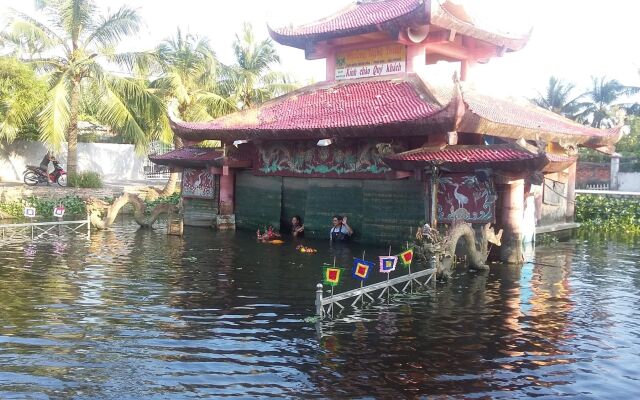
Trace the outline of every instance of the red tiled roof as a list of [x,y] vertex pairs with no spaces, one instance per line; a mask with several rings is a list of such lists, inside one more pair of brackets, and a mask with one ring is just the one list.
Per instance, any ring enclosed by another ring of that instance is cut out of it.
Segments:
[[622,132],[620,128],[604,130],[582,125],[537,106],[526,104],[519,104],[513,101],[487,96],[471,91],[463,90],[461,95],[467,110],[463,116],[458,127],[459,131],[470,132],[506,137],[517,139],[521,137],[532,140],[543,140],[551,142],[557,142],[561,139],[590,147],[603,146],[618,142]]
[[578,157],[574,156],[570,156],[561,154],[546,153],[547,158],[552,162],[559,162],[576,161]]
[[464,146],[460,146],[434,147],[422,148],[392,155],[386,158],[398,160],[417,161],[453,162],[460,163],[493,162],[498,162],[524,160],[532,159],[540,156],[525,149],[507,145],[494,145]]
[[178,149],[159,155],[150,155],[149,158],[152,162],[162,165],[171,165],[185,167],[205,167],[213,164],[213,162],[223,156],[223,152],[219,149],[194,147],[192,146]]
[[280,140],[291,139],[320,139],[324,138],[425,136],[452,131],[488,135],[516,140],[520,139],[560,143],[567,147],[585,146],[598,149],[615,144],[623,134],[621,128],[602,130],[579,124],[536,106],[483,95],[463,88],[460,84],[452,85],[453,90],[436,90],[429,87],[415,74],[400,74],[390,76],[321,83],[297,90],[251,109],[225,116],[209,122],[191,122],[171,121],[172,128],[177,135],[187,140],[198,141],[209,139],[231,142],[237,140],[268,139]]
[[561,154],[545,153],[546,158],[550,161],[543,169],[543,172],[549,173],[550,172],[559,172],[564,170],[570,166],[577,161],[578,156],[572,156]]
[[543,154],[538,154],[514,144],[503,144],[501,145],[456,145],[433,147],[425,147],[388,156],[383,158],[384,162],[395,169],[406,170],[411,170],[415,167],[429,165],[437,165],[444,169],[452,171],[460,171],[469,170],[474,168],[487,167],[498,169],[503,168],[514,170],[524,167],[537,166],[541,167],[548,162]]
[[[200,140],[207,139],[230,140],[267,138],[278,139],[324,138],[335,136],[370,136],[359,132],[365,130],[381,132],[385,126],[394,130],[388,133],[393,136],[407,135],[411,133],[410,123],[434,123],[438,118],[431,118],[443,108],[418,77],[403,75],[388,79],[370,78],[348,81],[325,83],[304,88],[263,104],[254,109],[244,111],[222,117],[207,123],[196,123],[172,121],[173,131],[183,138]],[[403,123],[407,129],[399,130],[397,125]]]
[[298,39],[312,39],[319,40],[342,36],[353,35],[377,31],[379,25],[392,21],[405,18],[412,19],[414,12],[417,19],[423,19],[422,23],[426,23],[426,10],[424,0],[372,0],[353,3],[344,9],[331,16],[312,23],[296,27],[284,27],[270,30],[271,35],[278,43],[304,48],[304,43]]

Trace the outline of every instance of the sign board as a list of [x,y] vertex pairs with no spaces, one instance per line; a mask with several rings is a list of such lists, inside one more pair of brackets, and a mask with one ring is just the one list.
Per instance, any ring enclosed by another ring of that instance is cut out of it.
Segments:
[[26,217],[30,218],[34,218],[36,214],[36,209],[33,207],[26,207],[25,206],[23,215]]
[[54,208],[53,215],[54,217],[61,218],[64,216],[65,210],[64,206],[63,205],[59,205]]
[[406,46],[395,44],[362,49],[356,49],[342,52],[342,51],[337,52],[336,57],[336,68],[335,79],[340,80],[379,76],[400,73],[406,71]]

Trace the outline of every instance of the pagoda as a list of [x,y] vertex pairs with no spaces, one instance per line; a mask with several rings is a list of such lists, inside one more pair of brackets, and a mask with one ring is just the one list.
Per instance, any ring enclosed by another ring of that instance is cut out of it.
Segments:
[[[294,214],[303,217],[307,237],[327,239],[331,215],[345,214],[355,232],[355,240],[376,243],[404,242],[420,223],[450,223],[459,218],[477,226],[490,222],[505,230],[499,258],[508,262],[520,262],[523,239],[529,231],[573,228],[577,147],[582,146],[611,154],[622,133],[621,128],[602,130],[584,126],[530,104],[487,96],[472,89],[466,82],[475,66],[524,48],[530,35],[507,35],[478,25],[462,6],[447,0],[361,0],[326,18],[297,27],[269,28],[270,36],[279,43],[304,50],[306,60],[326,59],[326,80],[297,90],[255,107],[203,123],[171,120],[172,129],[189,147],[151,158],[154,162],[183,170],[182,191],[186,223],[257,230],[269,225],[284,230]],[[442,61],[455,64],[458,71],[448,86],[436,86],[429,83],[429,65]],[[224,144],[224,150],[200,148],[198,142],[217,139]]]

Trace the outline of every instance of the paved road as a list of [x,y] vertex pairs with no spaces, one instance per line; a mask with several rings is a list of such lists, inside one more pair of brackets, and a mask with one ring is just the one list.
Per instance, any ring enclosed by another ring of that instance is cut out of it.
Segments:
[[[107,180],[103,181],[104,188],[117,188],[147,186],[164,187],[166,180],[162,179],[143,179],[139,180]],[[0,182],[0,187],[11,187],[26,186],[23,182]],[[37,186],[45,186],[43,183]]]

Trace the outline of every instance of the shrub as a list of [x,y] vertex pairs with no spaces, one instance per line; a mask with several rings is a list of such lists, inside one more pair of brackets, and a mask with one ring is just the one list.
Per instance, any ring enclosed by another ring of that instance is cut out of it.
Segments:
[[47,218],[52,217],[53,209],[60,204],[64,205],[65,209],[65,215],[82,216],[86,215],[86,207],[84,201],[80,198],[76,196],[66,196],[62,198],[55,199],[45,198],[41,198],[34,196],[27,197],[29,198],[11,202],[0,203],[0,211],[17,218],[23,218],[24,207],[28,206],[36,208],[36,215],[38,218],[42,217]]
[[69,186],[81,188],[102,188],[103,184],[101,176],[97,172],[90,171],[86,172],[82,172],[68,175],[68,182]]
[[596,195],[580,195],[576,197],[576,221],[581,223],[583,230],[613,233],[620,234],[640,234],[640,202],[636,199],[614,198]]

